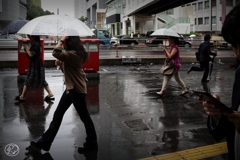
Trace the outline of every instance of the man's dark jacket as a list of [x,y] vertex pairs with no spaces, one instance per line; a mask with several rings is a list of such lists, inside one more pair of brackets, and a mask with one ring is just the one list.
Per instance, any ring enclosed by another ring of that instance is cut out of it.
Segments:
[[210,46],[209,42],[205,41],[206,42],[201,43],[199,47],[200,58],[200,62],[207,62],[211,61],[211,59],[210,55],[215,55],[215,53],[211,52]]

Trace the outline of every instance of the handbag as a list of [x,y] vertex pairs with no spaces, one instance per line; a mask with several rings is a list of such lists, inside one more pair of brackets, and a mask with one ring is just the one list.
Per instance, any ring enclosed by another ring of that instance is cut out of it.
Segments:
[[172,75],[173,75],[173,74],[175,70],[175,62],[173,60],[170,62],[169,63],[167,58],[166,58],[164,63],[160,70],[160,73],[163,75],[168,75],[166,76]]

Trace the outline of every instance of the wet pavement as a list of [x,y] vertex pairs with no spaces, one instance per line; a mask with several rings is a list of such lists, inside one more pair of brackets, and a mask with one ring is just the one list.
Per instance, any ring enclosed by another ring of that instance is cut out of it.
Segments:
[[[119,66],[100,66],[99,76],[99,80],[89,80],[88,85],[87,105],[95,126],[98,137],[99,148],[98,152],[92,152],[84,154],[79,154],[76,146],[81,146],[85,139],[85,129],[78,115],[73,106],[69,108],[64,117],[62,124],[49,153],[44,151],[34,152],[28,151],[29,142],[38,138],[47,129],[49,125],[60,98],[65,89],[62,73],[54,68],[46,68],[46,79],[55,95],[55,102],[47,103],[42,100],[48,94],[42,89],[30,90],[27,95],[27,100],[23,103],[15,104],[13,98],[20,93],[23,83],[16,69],[1,69],[0,72],[0,144],[0,160],[28,160],[33,159],[78,160],[134,160],[177,151],[203,146],[216,143],[209,134],[206,127],[206,121],[207,117],[200,103],[195,95],[191,91],[194,89],[204,89],[219,94],[223,103],[230,106],[232,86],[234,79],[234,70],[228,69],[229,64],[215,64],[210,83],[201,84],[200,80],[203,72],[192,72],[187,75],[187,70],[190,64],[183,64],[180,74],[190,91],[189,95],[183,96],[179,96],[182,91],[179,85],[172,78],[164,97],[160,97],[155,93],[160,90],[163,79],[163,76],[159,74],[160,65],[141,65],[135,66],[131,65]],[[227,159],[226,154],[207,159]],[[8,149],[11,143],[16,144],[19,148],[14,148]]]

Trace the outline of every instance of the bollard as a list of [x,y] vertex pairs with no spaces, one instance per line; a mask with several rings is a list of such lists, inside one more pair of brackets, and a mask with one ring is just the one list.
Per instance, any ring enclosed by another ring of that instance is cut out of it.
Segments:
[[118,45],[116,45],[116,57],[118,57]]

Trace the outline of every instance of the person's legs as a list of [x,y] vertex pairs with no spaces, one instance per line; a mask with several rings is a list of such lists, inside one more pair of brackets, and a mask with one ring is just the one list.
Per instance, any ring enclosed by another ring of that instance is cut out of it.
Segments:
[[57,108],[54,113],[53,120],[52,120],[48,129],[36,143],[35,145],[43,149],[44,147],[47,148],[43,150],[49,150],[52,143],[60,127],[63,117],[65,113],[72,103],[71,99],[70,98],[68,93],[67,95],[65,90],[64,92],[57,107]]
[[208,82],[207,77],[208,79],[209,71],[209,62],[204,62],[206,63],[201,63],[201,67],[204,68],[204,71],[201,82]]
[[21,95],[15,97],[14,99],[20,101],[25,101],[26,93],[27,95],[28,87],[25,85],[24,84],[23,90],[21,94]]
[[188,70],[187,74],[188,74],[192,71],[204,71],[204,68],[202,67],[202,63],[200,63],[200,67],[195,66],[191,66]]
[[47,92],[48,93],[48,97],[53,97],[54,96],[49,86],[50,85],[45,86],[44,88]]
[[22,93],[19,98],[23,100],[24,99],[25,99],[28,89],[29,88],[25,85],[24,85]]
[[168,76],[164,76],[163,81],[162,88],[160,92],[157,92],[158,95],[163,95],[163,94],[167,87],[168,83],[172,76],[172,75]]
[[86,95],[81,93],[76,92],[76,90],[71,90],[69,93],[71,99],[79,115],[81,120],[84,124],[86,131],[87,136],[86,139],[86,143],[92,144],[90,143],[96,143],[97,141],[97,137],[94,125],[92,120],[89,114],[86,103],[85,98]]
[[180,74],[177,70],[174,74],[174,77],[177,83],[181,86],[183,90],[182,94],[189,92],[188,91],[188,89],[187,89],[185,84],[180,77]]

